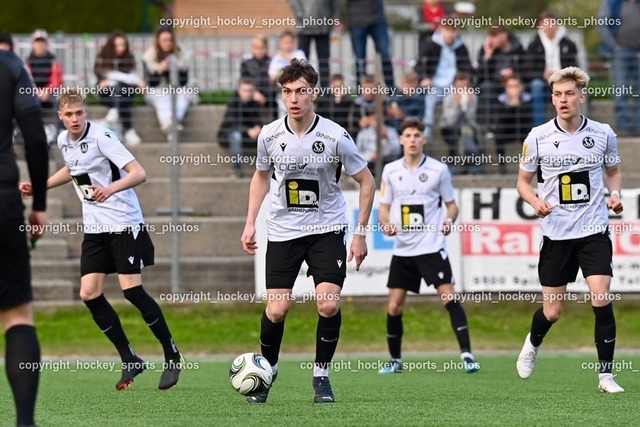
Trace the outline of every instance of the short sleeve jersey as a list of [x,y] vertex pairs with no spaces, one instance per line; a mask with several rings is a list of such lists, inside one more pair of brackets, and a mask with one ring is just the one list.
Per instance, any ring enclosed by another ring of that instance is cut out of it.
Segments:
[[63,131],[58,138],[58,146],[62,154],[65,164],[69,168],[77,195],[82,202],[84,232],[88,234],[96,234],[106,232],[118,232],[132,226],[138,226],[144,222],[138,199],[133,189],[129,189],[113,194],[105,202],[99,203],[91,199],[93,190],[89,187],[94,184],[105,187],[127,175],[123,168],[136,158],[126,149],[114,133],[104,127],[92,122],[87,121],[86,131],[78,141],[69,141],[68,131]]
[[532,129],[524,142],[520,165],[521,169],[528,172],[537,172],[538,197],[553,206],[552,212],[541,220],[542,234],[553,240],[564,240],[585,237],[593,233],[593,225],[605,226],[609,223],[607,206],[605,200],[605,185],[603,179],[603,166],[610,167],[620,163],[617,147],[617,137],[609,125],[582,117],[582,123],[574,135],[561,128],[557,118]]
[[393,255],[408,257],[434,253],[446,248],[446,241],[442,231],[443,222],[445,218],[443,203],[455,201],[455,194],[452,184],[450,173],[446,165],[426,155],[420,164],[413,171],[407,167],[404,158],[391,162],[384,167],[382,175],[380,203],[390,205],[390,221],[396,225],[398,233],[395,237]]
[[331,120],[315,115],[313,122],[307,131],[299,138],[288,125],[288,115],[264,126],[258,138],[258,146],[256,168],[262,171],[272,171],[270,182],[270,205],[267,219],[268,237],[270,241],[285,241],[309,235],[332,231],[348,225],[346,214],[346,204],[341,189],[340,177],[343,166],[346,173],[352,176],[362,171],[368,165],[359,153],[353,140],[343,128]]

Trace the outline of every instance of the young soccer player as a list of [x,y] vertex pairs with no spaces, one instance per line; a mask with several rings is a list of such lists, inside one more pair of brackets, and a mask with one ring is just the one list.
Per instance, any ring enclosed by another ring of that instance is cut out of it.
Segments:
[[[35,426],[34,413],[39,381],[40,348],[33,319],[31,278],[28,248],[24,221],[23,206],[18,189],[19,173],[12,147],[13,119],[15,118],[23,134],[26,158],[30,176],[33,182],[33,198],[32,211],[28,218],[31,229],[31,241],[40,238],[46,224],[46,182],[48,171],[48,155],[46,135],[43,126],[40,104],[37,97],[31,90],[34,85],[23,63],[13,52],[0,50],[0,91],[3,101],[0,105],[0,213],[0,235],[2,239],[0,246],[0,317],[5,337],[5,355],[4,363],[7,377],[14,399],[18,426]],[[6,413],[2,419],[8,422]]]
[[[445,236],[449,234],[458,214],[458,209],[449,171],[446,165],[424,154],[423,149],[427,139],[423,136],[424,126],[420,120],[410,116],[402,122],[400,140],[405,156],[384,166],[382,176],[379,221],[386,236],[395,236],[393,255],[388,278],[389,298],[387,317],[387,339],[392,361],[378,373],[389,374],[402,372],[401,345],[403,330],[402,318],[407,291],[419,293],[422,278],[430,286],[434,286],[451,319],[452,326],[461,350],[461,358],[466,372],[476,372],[480,367],[472,355],[466,314],[454,291],[454,280],[446,248]],[[447,217],[443,215],[443,201]]]
[[[288,114],[264,127],[258,138],[257,169],[251,181],[246,225],[241,239],[244,251],[254,256],[258,247],[254,239],[256,218],[265,196],[269,193],[270,205],[267,222],[268,240],[266,252],[266,271],[267,305],[262,316],[260,338],[261,352],[273,367],[274,379],[278,372],[278,360],[286,316],[293,302],[292,289],[303,261],[309,265],[308,274],[314,277],[318,315],[315,366],[313,374],[314,403],[329,403],[335,401],[328,375],[328,369],[337,345],[341,324],[339,297],[346,274],[346,262],[355,259],[357,271],[367,254],[365,230],[370,215],[375,189],[373,178],[350,136],[341,126],[314,113],[313,102],[317,95],[318,75],[311,65],[295,58],[283,70],[278,80]],[[354,233],[347,258],[345,230],[348,226],[345,201],[341,190],[340,175],[342,168],[360,184],[360,196],[358,226]],[[249,403],[265,403],[268,396],[267,391],[260,395],[246,398]]]
[[[558,320],[563,309],[567,283],[575,281],[579,266],[585,278],[595,318],[595,341],[599,362],[599,391],[618,394],[624,391],[613,379],[612,371],[616,334],[616,325],[609,290],[612,274],[612,245],[608,231],[593,234],[594,226],[606,230],[609,223],[608,208],[619,214],[624,209],[620,197],[621,181],[616,135],[609,125],[594,121],[581,115],[580,109],[585,100],[585,91],[590,77],[578,67],[567,67],[553,73],[548,80],[557,116],[549,122],[533,128],[525,140],[517,185],[520,196],[531,205],[540,219],[543,238],[538,267],[539,280],[542,286],[543,306],[534,313],[530,330],[517,361],[517,372],[522,379],[529,378],[533,372],[539,349],[545,336],[553,324]],[[537,175],[537,194],[530,184]],[[605,201],[605,187],[611,196],[609,202]]]
[[[66,165],[48,179],[47,188],[54,188],[72,181],[83,206],[84,237],[81,256],[81,285],[80,296],[91,313],[95,322],[115,346],[122,360],[122,376],[116,387],[119,391],[127,388],[146,367],[146,363],[135,354],[123,329],[117,314],[102,293],[107,274],[117,272],[120,285],[126,299],[139,309],[144,320],[163,347],[165,360],[164,368],[159,384],[159,389],[166,390],[177,384],[183,360],[173,340],[160,307],[142,287],[141,268],[154,264],[154,248],[144,222],[139,203],[133,188],[146,180],[146,174],[143,168],[110,130],[93,122],[87,121],[87,109],[84,96],[73,88],[58,96],[58,114],[66,129],[58,138],[58,145]],[[32,188],[30,183],[21,183],[20,188],[24,196],[30,196]]]

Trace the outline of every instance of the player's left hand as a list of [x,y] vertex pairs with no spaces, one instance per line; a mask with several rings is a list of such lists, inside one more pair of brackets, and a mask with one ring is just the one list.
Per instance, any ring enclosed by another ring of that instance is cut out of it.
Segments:
[[614,211],[614,213],[619,214],[623,211],[623,206],[621,201],[616,195],[612,195],[614,196],[611,196],[608,202],[608,207]]
[[110,187],[104,187],[97,185],[94,184],[88,187],[92,189],[92,196],[93,200],[98,202],[101,203],[106,201],[113,193],[109,188]]
[[443,223],[442,231],[443,235],[448,236],[446,235],[450,234],[452,228],[451,225],[452,224],[450,221],[446,220]]
[[355,257],[356,265],[356,271],[359,271],[360,266],[367,255],[368,254],[366,242],[366,236],[358,235],[354,235],[350,247],[348,260],[346,261],[351,262]]

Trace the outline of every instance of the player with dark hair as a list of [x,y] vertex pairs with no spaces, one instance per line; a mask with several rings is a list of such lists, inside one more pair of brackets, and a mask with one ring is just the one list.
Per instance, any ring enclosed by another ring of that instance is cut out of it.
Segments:
[[[339,301],[341,289],[346,275],[346,263],[355,258],[357,271],[367,254],[365,235],[375,191],[375,184],[373,178],[350,136],[341,126],[314,113],[313,102],[317,95],[318,74],[308,63],[294,58],[278,78],[288,114],[263,128],[258,138],[257,169],[251,181],[247,219],[241,241],[245,252],[255,256],[257,246],[255,240],[255,221],[264,198],[269,192],[270,204],[267,222],[268,240],[266,252],[266,272],[267,306],[262,316],[260,338],[261,352],[271,365],[276,378],[278,371],[278,360],[286,316],[293,302],[292,289],[303,261],[309,265],[308,273],[314,280],[318,313],[315,366],[313,374],[314,402],[329,403],[335,401],[328,375],[328,369],[337,345],[341,324]],[[345,231],[348,227],[345,201],[341,191],[340,174],[343,169],[360,184],[360,202],[358,223],[347,256]],[[268,391],[260,395],[246,398],[249,403],[265,403],[268,396]]]
[[[142,287],[141,268],[154,264],[154,248],[144,221],[138,200],[133,188],[146,180],[146,174],[143,168],[110,130],[93,122],[87,121],[87,108],[84,96],[75,89],[69,89],[58,97],[59,116],[67,130],[59,135],[57,143],[66,164],[46,181],[47,189],[54,188],[73,181],[76,192],[82,203],[84,235],[80,266],[81,273],[80,296],[92,315],[95,322],[115,346],[122,360],[122,376],[115,389],[123,390],[133,382],[134,378],[145,370],[147,364],[135,354],[123,329],[117,314],[103,294],[104,283],[107,275],[116,272],[124,297],[139,309],[145,322],[163,347],[165,360],[159,386],[163,390],[169,389],[177,384],[183,360],[174,342],[159,305]],[[32,193],[31,183],[21,183],[20,188],[25,197]]]
[[33,196],[32,211],[28,218],[33,242],[42,236],[46,222],[46,182],[48,171],[48,150],[38,98],[32,91],[33,83],[23,63],[13,52],[0,50],[0,139],[0,234],[2,241],[0,248],[0,314],[5,336],[5,366],[7,378],[13,394],[19,426],[35,426],[34,415],[39,379],[40,348],[33,319],[31,278],[28,247],[25,231],[22,200],[18,189],[19,173],[12,146],[13,122],[14,117],[23,133],[27,164],[33,185]]
[[[409,117],[402,122],[400,140],[404,154],[402,158],[386,165],[382,173],[379,219],[384,234],[395,237],[393,254],[388,278],[389,298],[387,317],[387,337],[391,360],[379,373],[390,374],[402,372],[401,346],[403,330],[403,314],[407,291],[419,293],[422,278],[430,286],[434,286],[450,317],[452,326],[461,350],[461,359],[466,372],[474,372],[480,369],[472,354],[466,314],[454,291],[454,279],[446,248],[445,236],[449,234],[458,214],[458,209],[448,166],[424,154],[423,148],[428,139],[422,135],[425,128],[422,122],[414,117]],[[443,212],[443,202],[446,209],[446,218]]]
[[[581,106],[584,102],[589,76],[578,67],[567,67],[553,73],[548,80],[557,117],[544,124],[533,128],[524,142],[517,187],[520,197],[532,206],[541,221],[543,241],[540,251],[538,274],[542,286],[543,306],[534,313],[530,330],[517,361],[517,370],[520,377],[526,380],[533,373],[540,345],[553,324],[559,319],[564,305],[567,283],[574,282],[580,267],[589,289],[589,297],[595,317],[595,341],[599,362],[599,391],[611,393],[625,392],[613,379],[612,371],[616,334],[616,324],[609,291],[612,274],[612,244],[609,233],[608,207],[618,214],[623,210],[620,194],[621,184],[620,160],[617,149],[617,137],[609,125],[591,120],[581,114]],[[530,184],[537,175],[537,194]],[[606,188],[610,195],[609,201],[604,200]],[[594,233],[594,229],[604,230]]]

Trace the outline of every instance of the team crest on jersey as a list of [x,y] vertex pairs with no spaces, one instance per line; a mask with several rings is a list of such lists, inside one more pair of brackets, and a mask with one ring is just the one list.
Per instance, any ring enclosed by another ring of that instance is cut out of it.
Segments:
[[315,141],[312,146],[312,151],[316,154],[320,154],[324,152],[325,148],[324,143],[321,141]]
[[588,136],[584,138],[582,143],[585,148],[593,148],[595,144],[595,142],[593,138],[589,136]]
[[419,176],[419,177],[420,182],[424,182],[423,183],[427,181],[428,177],[426,173],[421,173]]
[[88,150],[88,144],[86,142],[82,142],[80,145],[80,149],[82,153],[86,153]]

